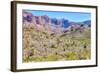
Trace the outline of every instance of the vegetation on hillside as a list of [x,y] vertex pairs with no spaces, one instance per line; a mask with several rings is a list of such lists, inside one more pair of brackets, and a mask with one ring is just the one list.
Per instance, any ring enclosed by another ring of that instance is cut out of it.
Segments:
[[35,29],[37,28],[31,27],[23,27],[23,62],[31,62],[35,61],[34,62],[55,61],[71,60],[86,60],[91,58],[91,46],[90,48],[91,41],[90,43],[91,37],[90,32],[90,28],[84,29],[84,32],[76,31],[78,30],[73,30],[69,31],[69,33],[67,32],[60,34],[51,33],[49,30],[43,29],[42,31]]

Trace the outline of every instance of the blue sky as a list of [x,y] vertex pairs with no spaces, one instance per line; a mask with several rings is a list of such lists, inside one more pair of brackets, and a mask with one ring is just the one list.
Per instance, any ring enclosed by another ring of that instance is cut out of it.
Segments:
[[78,22],[82,22],[88,20],[92,19],[91,18],[91,14],[89,13],[84,13],[80,12],[82,13],[78,12],[59,12],[49,11],[45,11],[35,10],[37,11],[33,10],[24,10],[31,13],[36,16],[41,16],[46,15],[50,17],[51,18],[61,19],[65,18],[63,19],[68,19],[69,21]]

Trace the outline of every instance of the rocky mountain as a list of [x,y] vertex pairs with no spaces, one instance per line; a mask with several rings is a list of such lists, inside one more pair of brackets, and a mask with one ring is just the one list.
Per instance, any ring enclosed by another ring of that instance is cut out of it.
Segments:
[[91,20],[88,20],[83,22],[84,24],[89,26],[90,28],[91,24]]
[[64,19],[50,18],[50,17],[46,15],[40,16],[36,16],[31,13],[23,11],[23,27],[28,27],[26,26],[30,27],[28,26],[32,27],[33,26],[40,30],[42,30],[46,29],[55,33],[58,33],[59,30],[59,33],[66,32],[70,31],[75,30],[82,32],[85,28],[87,28],[91,26],[91,21],[89,20],[82,22],[79,23],[73,22],[68,21],[70,20]]

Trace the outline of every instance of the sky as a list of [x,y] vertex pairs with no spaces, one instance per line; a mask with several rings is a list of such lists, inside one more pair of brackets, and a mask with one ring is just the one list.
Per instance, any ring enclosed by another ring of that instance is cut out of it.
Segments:
[[92,19],[91,18],[91,13],[75,12],[59,12],[51,11],[47,11],[33,10],[24,10],[31,13],[35,16],[41,16],[46,15],[50,17],[50,18],[63,19],[67,19],[72,22],[82,22],[88,20]]

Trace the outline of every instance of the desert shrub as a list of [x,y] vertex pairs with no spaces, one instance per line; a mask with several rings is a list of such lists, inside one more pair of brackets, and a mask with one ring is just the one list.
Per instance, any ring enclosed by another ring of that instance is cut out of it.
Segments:
[[58,55],[49,55],[46,57],[30,57],[24,60],[26,62],[34,62],[32,61],[36,62],[47,61],[58,61],[56,60],[60,59]]
[[28,59],[30,62],[34,61],[39,62],[37,61],[42,61],[42,58],[38,57],[29,57],[29,59]]
[[79,59],[76,52],[68,52],[64,55],[66,56],[66,60],[78,60]]
[[56,45],[52,44],[51,47],[52,48],[56,48]]
[[46,59],[46,61],[57,61],[59,58],[59,56],[57,55],[48,55]]
[[91,51],[86,49],[85,49],[81,52],[80,53],[80,57],[78,58],[83,59],[90,59],[91,57]]

